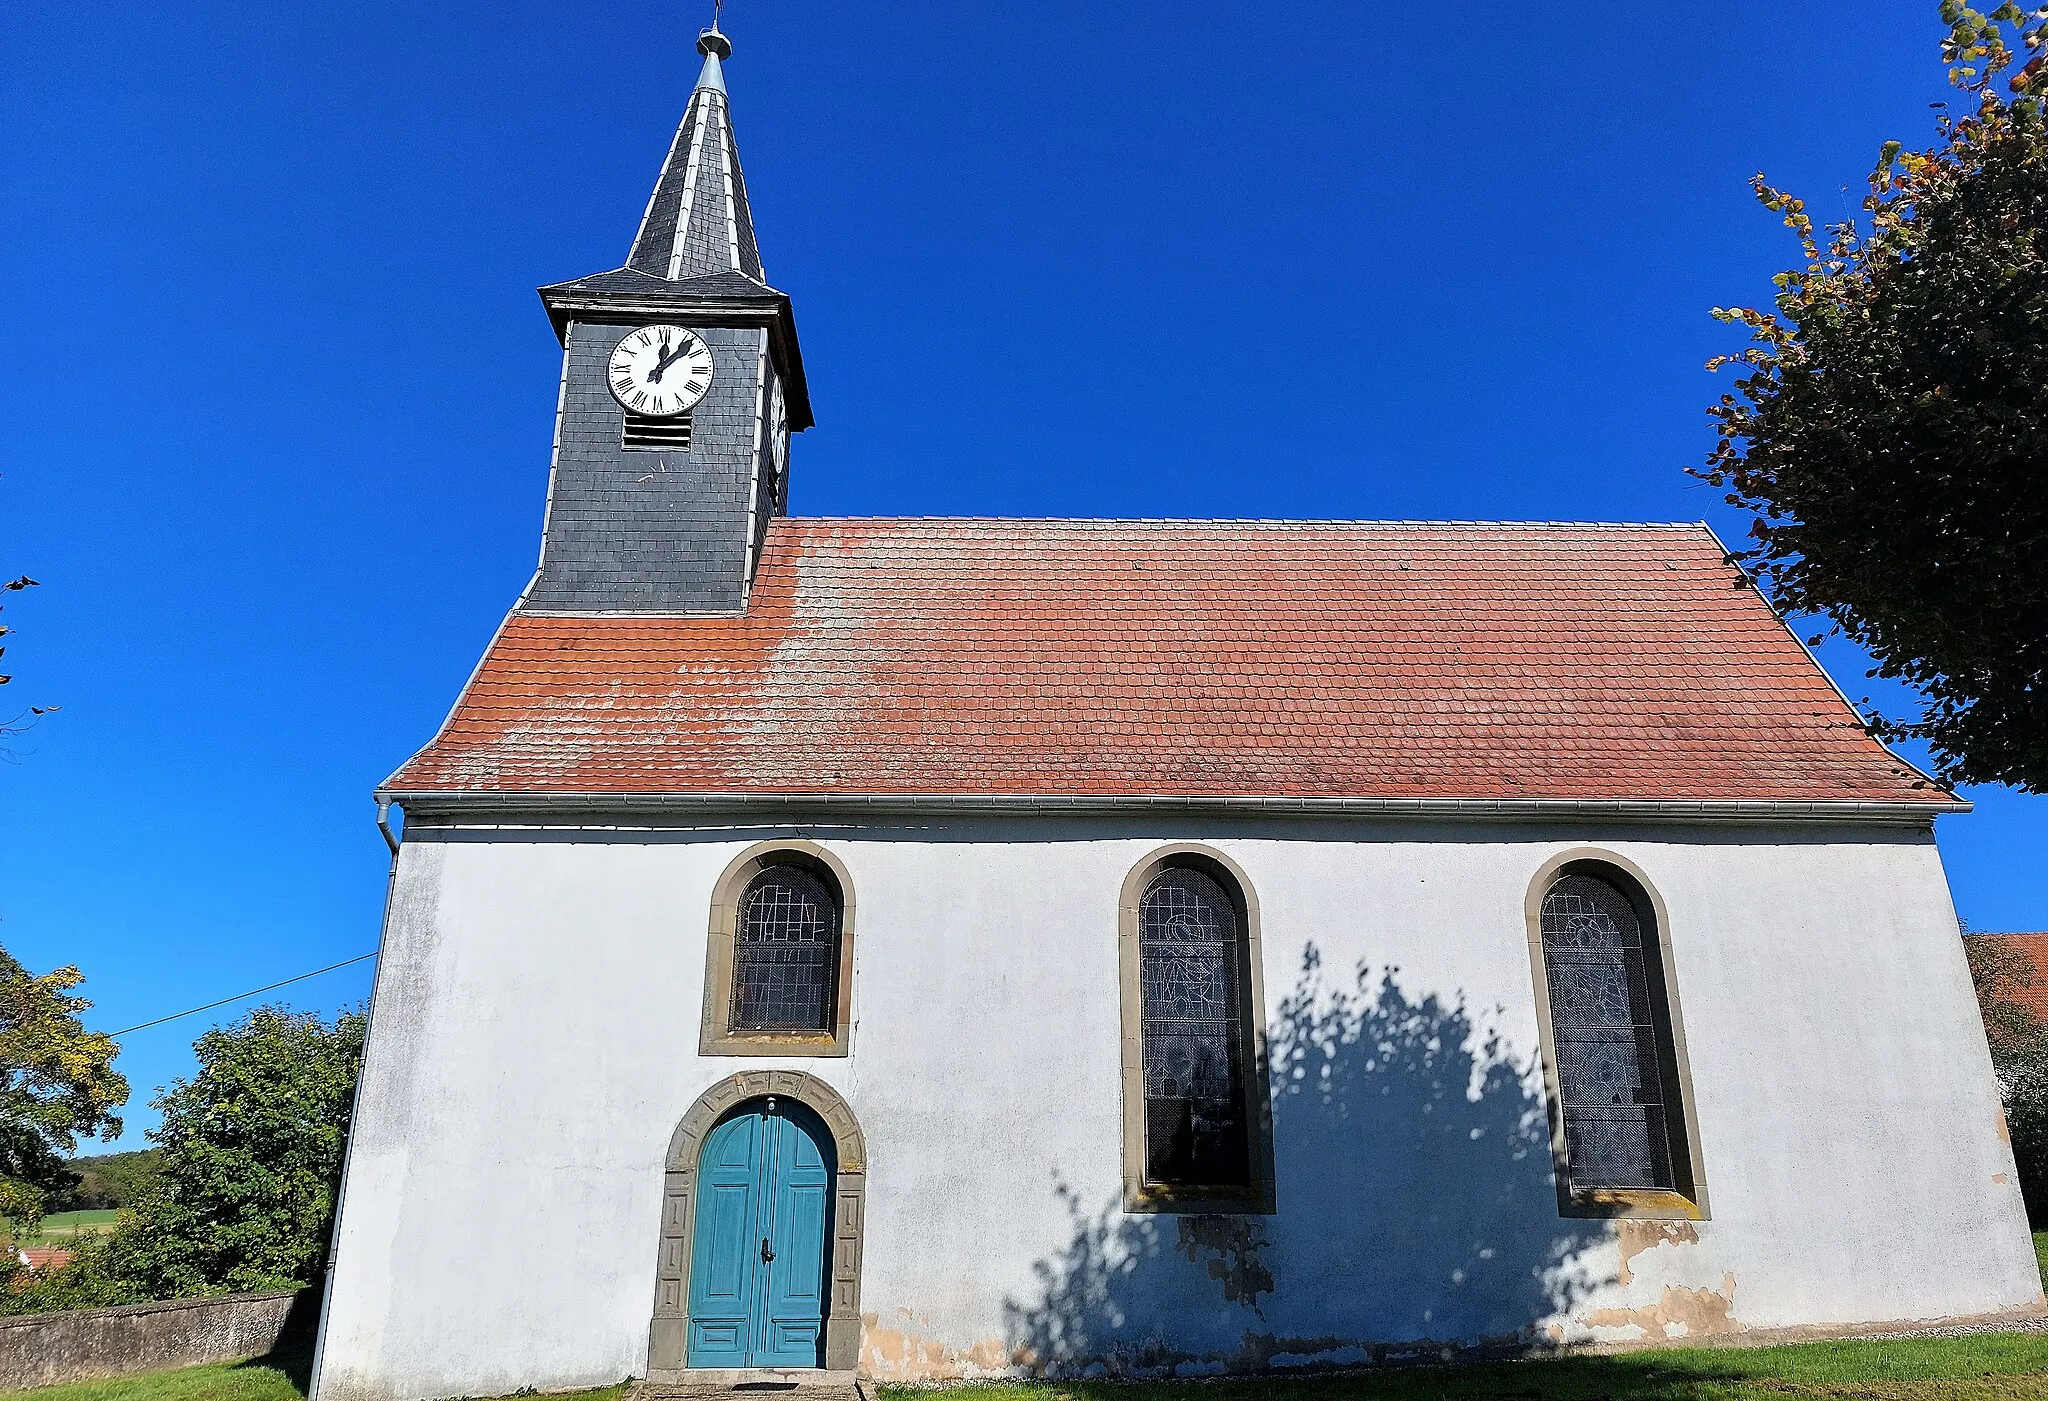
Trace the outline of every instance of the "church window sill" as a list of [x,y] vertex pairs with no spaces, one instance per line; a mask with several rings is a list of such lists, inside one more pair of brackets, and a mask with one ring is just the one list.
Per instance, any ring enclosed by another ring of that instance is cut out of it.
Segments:
[[1678,1192],[1659,1189],[1627,1189],[1606,1188],[1572,1190],[1561,1194],[1560,1215],[1574,1218],[1615,1219],[1706,1220],[1706,1213],[1700,1204]]
[[1268,1183],[1218,1188],[1138,1183],[1126,1185],[1124,1211],[1129,1214],[1264,1215],[1276,1215],[1272,1185]]
[[846,1038],[832,1033],[763,1033],[731,1032],[711,1035],[700,1041],[700,1053],[709,1056],[793,1057],[827,1058],[847,1056]]

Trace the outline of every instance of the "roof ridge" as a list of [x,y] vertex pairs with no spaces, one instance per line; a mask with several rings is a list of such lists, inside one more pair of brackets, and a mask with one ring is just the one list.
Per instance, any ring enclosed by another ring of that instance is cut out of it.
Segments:
[[1085,517],[961,515],[788,515],[777,522],[798,525],[864,524],[1051,525],[1086,527],[1151,526],[1277,527],[1298,526],[1334,526],[1397,529],[1406,528],[1664,530],[1700,530],[1709,527],[1706,521],[1639,521],[1499,520],[1251,517]]

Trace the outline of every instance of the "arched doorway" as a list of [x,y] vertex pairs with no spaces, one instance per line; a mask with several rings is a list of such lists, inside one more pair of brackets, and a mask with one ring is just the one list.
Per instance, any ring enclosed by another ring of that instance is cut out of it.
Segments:
[[775,1070],[736,1074],[703,1095],[677,1128],[668,1153],[648,1375],[655,1382],[680,1380],[689,1368],[805,1367],[853,1370],[859,1347],[859,1282],[866,1148],[849,1106],[830,1086],[802,1072]]
[[692,1368],[821,1367],[829,1272],[831,1192],[835,1161],[830,1137],[813,1111],[790,1098],[772,1095],[741,1102],[714,1126],[701,1151],[694,1209],[687,1365]]

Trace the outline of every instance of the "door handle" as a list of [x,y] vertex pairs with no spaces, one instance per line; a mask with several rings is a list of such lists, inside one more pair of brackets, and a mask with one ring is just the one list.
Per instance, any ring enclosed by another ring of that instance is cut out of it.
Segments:
[[764,1264],[773,1262],[776,1256],[770,1245],[769,1239],[764,1237],[761,1242],[761,1259]]

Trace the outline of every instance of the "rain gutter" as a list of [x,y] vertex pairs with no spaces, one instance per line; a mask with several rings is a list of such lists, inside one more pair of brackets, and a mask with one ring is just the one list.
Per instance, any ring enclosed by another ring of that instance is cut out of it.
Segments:
[[1290,816],[1294,817],[1695,820],[1927,823],[1937,816],[1971,811],[1967,800],[1810,800],[1482,798],[1303,798],[1217,795],[1161,796],[895,794],[730,792],[724,793],[474,792],[390,789],[378,792],[379,805],[400,804],[410,817],[657,815],[677,818],[703,815],[874,814],[1127,815],[1137,814]]

